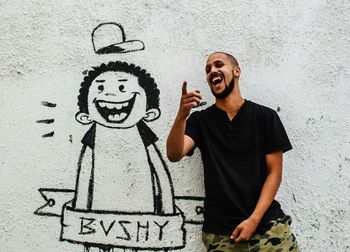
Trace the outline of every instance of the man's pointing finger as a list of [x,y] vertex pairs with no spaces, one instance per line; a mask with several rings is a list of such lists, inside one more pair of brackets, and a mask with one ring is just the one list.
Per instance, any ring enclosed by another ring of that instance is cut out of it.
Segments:
[[182,87],[182,95],[188,94],[187,93],[187,83],[188,82],[184,81]]

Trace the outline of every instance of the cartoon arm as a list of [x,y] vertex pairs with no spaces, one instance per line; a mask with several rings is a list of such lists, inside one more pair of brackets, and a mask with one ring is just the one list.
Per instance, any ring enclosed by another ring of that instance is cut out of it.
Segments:
[[92,178],[93,180],[93,153],[92,149],[85,145],[82,148],[78,164],[78,169],[76,183],[75,196],[73,202],[73,207],[77,209],[87,210],[91,208]]
[[148,146],[147,149],[149,154],[150,160],[154,169],[156,180],[155,186],[157,187],[156,192],[158,195],[161,206],[160,213],[165,214],[171,214],[175,213],[174,192],[173,186],[169,171],[167,166],[159,150],[155,144]]

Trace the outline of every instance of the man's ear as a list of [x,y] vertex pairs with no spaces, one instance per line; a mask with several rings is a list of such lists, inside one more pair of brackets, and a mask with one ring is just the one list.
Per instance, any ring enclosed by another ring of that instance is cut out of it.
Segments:
[[233,69],[233,73],[234,77],[239,78],[241,73],[241,70],[239,66],[237,66]]
[[89,114],[81,112],[78,112],[75,117],[78,122],[85,125],[88,124],[92,123],[94,121],[90,118]]
[[157,108],[153,108],[148,110],[147,109],[146,114],[143,118],[143,120],[147,121],[148,122],[154,121],[155,120],[159,118],[160,114],[160,110]]

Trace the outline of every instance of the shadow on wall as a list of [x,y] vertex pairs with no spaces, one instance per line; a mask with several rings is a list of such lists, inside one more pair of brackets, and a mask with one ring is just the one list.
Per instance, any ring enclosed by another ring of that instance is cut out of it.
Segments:
[[[186,232],[185,225],[202,223],[203,207],[203,197],[175,196],[172,180],[167,166],[156,144],[158,138],[146,123],[158,119],[161,114],[159,106],[159,91],[154,80],[146,70],[136,65],[118,61],[112,61],[92,68],[84,78],[79,92],[78,101],[79,111],[76,115],[76,120],[83,125],[91,125],[82,140],[82,148],[79,158],[75,189],[40,188],[39,190],[46,203],[34,212],[38,215],[61,217],[61,240],[84,245],[84,251],[88,252],[93,247],[97,247],[100,251],[111,252],[117,247],[127,251],[150,250],[165,251],[184,248],[186,244]],[[116,23],[102,23],[92,31],[92,42],[95,53],[100,54],[126,53],[144,50],[144,42],[137,40],[126,40],[123,27]],[[37,123],[54,123],[53,119],[38,120]],[[43,106],[56,107],[54,103],[42,102]],[[41,137],[52,137],[55,132],[51,132]]]

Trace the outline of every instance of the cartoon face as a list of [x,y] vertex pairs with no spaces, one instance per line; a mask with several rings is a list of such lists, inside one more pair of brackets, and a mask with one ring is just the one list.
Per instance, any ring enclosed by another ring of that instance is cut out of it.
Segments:
[[118,128],[125,128],[132,127],[146,115],[146,94],[143,88],[139,86],[138,78],[131,74],[123,72],[107,71],[97,76],[93,81],[89,89],[88,96],[88,103],[89,119],[107,127]]

